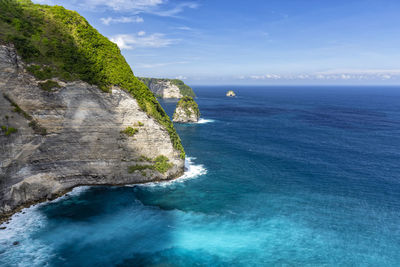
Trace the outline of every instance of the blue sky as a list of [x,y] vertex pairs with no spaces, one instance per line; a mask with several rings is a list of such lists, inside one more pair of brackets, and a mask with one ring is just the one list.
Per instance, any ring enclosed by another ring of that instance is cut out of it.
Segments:
[[35,3],[57,4],[79,12],[101,33],[119,45],[123,54],[137,76],[179,78],[190,84],[386,84],[400,84],[400,1],[396,0],[264,0],[230,1],[222,0],[34,0]]

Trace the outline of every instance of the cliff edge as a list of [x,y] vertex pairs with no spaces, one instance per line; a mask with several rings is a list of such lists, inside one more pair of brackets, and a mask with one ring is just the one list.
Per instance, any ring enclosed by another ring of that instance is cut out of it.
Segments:
[[178,99],[185,96],[196,97],[196,96],[192,88],[187,85],[182,81],[178,79],[166,79],[150,78],[138,77],[142,82],[147,85],[150,90],[157,96],[155,97],[164,98],[174,98]]
[[80,185],[121,185],[173,179],[183,174],[185,154],[179,138],[170,120],[148,88],[136,78],[117,47],[94,29],[78,14],[58,6],[48,6],[36,5],[27,0],[15,1],[0,1],[0,221],[21,208],[48,199],[52,199]]

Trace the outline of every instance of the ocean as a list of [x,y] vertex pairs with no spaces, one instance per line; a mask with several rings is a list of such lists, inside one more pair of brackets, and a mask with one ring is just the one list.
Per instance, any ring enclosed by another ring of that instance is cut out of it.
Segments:
[[[202,117],[200,123],[175,125],[187,153],[187,171],[182,179],[166,183],[119,187],[81,187],[54,201],[37,205],[15,215],[5,230],[0,230],[0,266],[300,266],[400,266],[400,87],[299,87],[271,86],[267,87],[235,86],[194,86]],[[168,114],[172,114],[177,101],[160,101]],[[224,95],[229,90],[234,90],[238,96],[230,99]]]

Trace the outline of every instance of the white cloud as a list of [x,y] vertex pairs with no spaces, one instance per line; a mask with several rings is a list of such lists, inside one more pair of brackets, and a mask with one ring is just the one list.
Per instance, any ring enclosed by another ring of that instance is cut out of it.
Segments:
[[177,62],[173,62],[155,63],[144,63],[140,64],[140,63],[135,65],[136,68],[152,68],[163,67],[171,65],[183,64],[187,64],[189,62],[185,61],[179,61]]
[[116,35],[110,38],[110,40],[118,45],[120,49],[126,49],[128,50],[138,48],[149,47],[156,48],[168,46],[178,40],[165,38],[165,35],[160,33],[155,33],[150,35],[146,35],[145,31],[141,31],[136,34],[122,34]]
[[185,26],[181,26],[179,27],[175,27],[174,29],[182,30],[185,31],[189,31],[194,30],[192,28]]
[[53,5],[55,4],[54,1],[50,0],[33,0],[34,3],[41,4],[49,5]]
[[332,70],[323,72],[319,72],[314,75],[318,79],[344,80],[381,80],[400,79],[400,70],[394,69],[374,69],[364,70],[351,69],[347,70]]
[[256,80],[332,80],[340,81],[359,80],[393,80],[395,79],[400,80],[400,70],[383,70],[385,69],[377,70],[332,70],[328,71],[305,74],[289,74],[283,75],[271,74],[259,75],[241,76],[237,78],[241,80],[247,79]]
[[271,74],[268,74],[264,75],[253,75],[249,77],[250,79],[259,80],[263,80],[272,79],[276,80],[281,78],[281,76],[279,75]]
[[187,79],[187,77],[181,75],[179,76],[178,76],[174,79],[185,80]]
[[70,5],[74,5],[78,6],[83,9],[96,10],[104,11],[105,10],[112,10],[121,13],[128,13],[138,15],[136,14],[145,13],[152,14],[160,16],[170,16],[175,17],[186,9],[193,9],[199,6],[196,2],[181,2],[177,4],[167,0],[32,0],[36,3],[43,4],[49,4],[53,5],[57,4],[62,5],[66,2]]
[[82,0],[84,1],[79,1],[82,6],[93,8],[104,7],[118,11],[143,12],[150,9],[158,6],[164,3],[164,0]]
[[199,7],[200,6],[196,3],[190,2],[185,2],[177,5],[171,9],[165,10],[154,10],[150,12],[148,12],[159,16],[171,17],[174,17],[178,14],[184,11],[185,8],[195,9]]
[[115,18],[111,17],[103,18],[99,19],[101,20],[103,24],[108,25],[116,23],[140,23],[144,22],[144,20],[143,18],[138,16],[133,16],[135,17],[119,17]]
[[43,4],[56,5],[54,4],[63,5],[66,1],[70,5],[76,5],[81,8],[93,10],[111,10],[123,13],[137,14],[142,13],[147,13],[156,15],[161,16],[170,16],[175,17],[186,9],[196,9],[199,5],[195,2],[181,2],[177,4],[173,4],[168,0],[32,0],[36,3]]

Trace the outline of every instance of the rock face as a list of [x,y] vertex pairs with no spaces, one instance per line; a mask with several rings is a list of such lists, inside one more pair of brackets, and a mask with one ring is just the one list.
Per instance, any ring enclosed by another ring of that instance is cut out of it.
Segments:
[[178,99],[183,97],[178,86],[175,85],[170,82],[172,81],[166,80],[158,80],[160,81],[150,83],[149,88],[156,96],[163,98],[178,98]]
[[183,97],[177,104],[173,117],[173,122],[183,123],[198,122],[200,116],[200,112],[197,104],[193,99],[192,97]]
[[[36,79],[25,71],[25,67],[11,46],[0,45],[0,125],[14,128],[18,131],[7,134],[0,130],[0,219],[9,215],[21,207],[60,195],[79,185],[120,185],[172,179],[182,174],[184,170],[184,160],[180,158],[180,152],[175,149],[165,128],[139,108],[137,102],[131,95],[117,87],[113,87],[112,93],[104,93],[96,87],[80,81],[64,83],[58,82],[60,87],[49,90],[43,90]],[[168,157],[168,170],[163,173],[152,167],[153,159],[161,155]],[[134,129],[134,135],[124,133],[129,127]],[[130,168],[131,166],[149,166],[149,168]]]
[[138,77],[142,82],[147,85],[150,90],[157,96],[155,97],[164,98],[175,98],[179,99],[185,96],[196,97],[192,89],[182,81],[177,79],[168,79],[150,78]]

